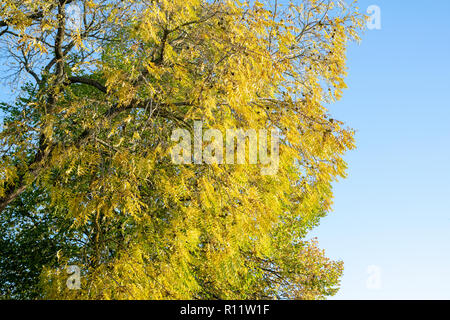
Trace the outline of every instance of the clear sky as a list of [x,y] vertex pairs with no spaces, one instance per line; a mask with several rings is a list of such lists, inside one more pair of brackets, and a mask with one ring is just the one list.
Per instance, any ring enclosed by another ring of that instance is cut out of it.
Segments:
[[[351,45],[348,55],[349,73],[347,83],[349,87],[341,101],[331,107],[333,115],[357,130],[357,149],[348,154],[349,178],[336,184],[334,212],[330,213],[313,233],[330,257],[344,260],[345,268],[341,292],[334,298],[341,299],[450,299],[450,120],[450,21],[448,17],[450,10],[450,0],[418,1],[396,0],[360,0],[360,8],[365,11],[370,4],[381,8],[381,30],[367,30],[360,45]],[[379,290],[372,280],[376,273],[380,271]],[[371,264],[378,268],[367,272]]]

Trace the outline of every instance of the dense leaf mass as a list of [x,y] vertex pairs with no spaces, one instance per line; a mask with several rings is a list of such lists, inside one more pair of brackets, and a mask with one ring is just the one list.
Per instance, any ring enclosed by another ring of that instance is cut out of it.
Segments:
[[[4,119],[0,135],[0,295],[5,298],[100,299],[322,299],[337,293],[343,262],[329,260],[313,241],[307,241],[307,234],[330,210],[332,203],[332,182],[345,175],[344,153],[354,147],[353,132],[329,114],[326,105],[340,99],[344,86],[347,41],[357,40],[363,21],[356,8],[339,1],[306,0],[280,4],[276,1],[134,0],[125,1],[97,0],[3,0],[0,6],[0,49],[10,68],[9,79],[26,80],[14,103],[1,103]],[[279,169],[276,175],[261,175],[261,165],[202,164],[176,165],[171,160],[171,133],[178,128],[192,129],[194,121],[202,121],[204,127],[224,131],[228,128],[276,129],[281,132]],[[81,267],[81,290],[69,290],[66,285],[68,264]]]

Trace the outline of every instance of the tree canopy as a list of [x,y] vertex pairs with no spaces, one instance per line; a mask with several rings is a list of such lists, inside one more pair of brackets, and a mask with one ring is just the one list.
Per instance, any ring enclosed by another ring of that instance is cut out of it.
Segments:
[[[0,295],[6,298],[141,299],[322,299],[337,293],[343,262],[330,260],[307,235],[332,208],[332,183],[345,175],[346,164],[342,156],[354,146],[353,132],[329,113],[327,105],[339,99],[345,86],[347,43],[357,38],[364,21],[355,6],[332,0],[275,1],[135,0],[126,1],[96,0],[4,0],[0,6],[0,50],[9,70],[4,70],[11,82],[22,83],[14,102],[5,100],[1,105],[4,117],[0,138]],[[276,129],[280,132],[279,169],[275,175],[262,175],[261,164],[174,164],[171,158],[172,132],[181,127],[191,132],[195,121],[202,121],[204,127],[224,131],[229,128]],[[81,270],[81,290],[71,290],[66,285],[68,265],[78,265]]]

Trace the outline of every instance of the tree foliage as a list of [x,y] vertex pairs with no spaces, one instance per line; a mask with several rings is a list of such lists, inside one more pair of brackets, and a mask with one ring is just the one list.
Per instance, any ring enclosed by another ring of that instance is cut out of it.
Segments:
[[[238,299],[256,298],[320,299],[337,293],[343,263],[329,260],[315,242],[306,240],[307,233],[330,211],[332,203],[332,182],[345,175],[344,153],[354,147],[353,132],[329,114],[326,105],[340,99],[344,86],[347,41],[356,40],[363,21],[355,8],[340,1],[303,0],[281,5],[275,1],[134,0],[128,1],[72,0],[4,0],[0,7],[0,45],[11,68],[10,79],[29,79],[14,104],[2,103],[5,116],[0,136],[0,227],[1,233],[0,266],[0,294],[6,297],[101,299]],[[170,160],[171,134],[177,128],[192,129],[194,120],[202,120],[205,127],[223,131],[228,128],[278,128],[281,132],[279,172],[275,175],[261,175],[261,165],[176,165]],[[82,272],[82,290],[67,290],[65,266],[80,265]],[[75,5],[79,8],[79,17],[68,9]]]

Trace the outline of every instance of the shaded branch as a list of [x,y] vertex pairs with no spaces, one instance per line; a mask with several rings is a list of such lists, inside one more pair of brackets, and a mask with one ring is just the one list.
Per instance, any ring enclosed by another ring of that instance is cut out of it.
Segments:
[[95,80],[84,77],[81,77],[73,76],[68,78],[70,84],[85,84],[96,88],[102,92],[105,93],[107,93],[107,88],[99,82]]

